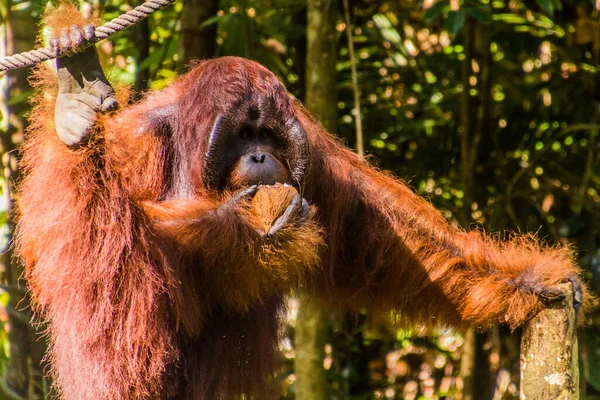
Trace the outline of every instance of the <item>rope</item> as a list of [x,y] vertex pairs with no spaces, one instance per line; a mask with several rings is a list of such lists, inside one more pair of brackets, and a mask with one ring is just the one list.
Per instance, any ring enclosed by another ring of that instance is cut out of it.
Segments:
[[[92,43],[102,40],[130,26],[147,17],[153,13],[173,3],[176,0],[149,0],[120,16],[95,29],[95,38]],[[41,48],[6,57],[0,58],[0,72],[6,71],[33,65],[41,62],[59,57],[65,53],[57,54],[56,51],[49,48]]]

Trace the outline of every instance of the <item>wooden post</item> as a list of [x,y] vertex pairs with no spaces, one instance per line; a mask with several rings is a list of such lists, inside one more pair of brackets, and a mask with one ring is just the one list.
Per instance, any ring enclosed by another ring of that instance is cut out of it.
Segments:
[[571,284],[567,283],[559,286],[566,296],[564,300],[543,310],[524,326],[521,343],[520,370],[520,400],[574,400],[579,399],[579,375],[577,339],[575,321],[575,311],[573,307],[573,293]]

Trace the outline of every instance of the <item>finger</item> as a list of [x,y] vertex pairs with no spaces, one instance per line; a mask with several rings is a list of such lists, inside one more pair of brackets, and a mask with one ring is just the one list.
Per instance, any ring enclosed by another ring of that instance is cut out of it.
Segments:
[[83,26],[82,33],[83,31],[83,37],[84,37],[86,41],[91,42],[95,40],[96,39],[95,32],[95,26],[92,24],[88,24]]
[[530,293],[539,297],[541,302],[547,305],[565,298],[564,293],[560,289],[553,287],[549,287],[539,282],[536,282],[531,276],[523,275],[509,280],[509,284],[514,287],[523,292]]
[[271,236],[275,234],[279,231],[286,225],[287,225],[292,218],[298,211],[301,205],[303,200],[299,194],[294,196],[292,201],[283,214],[283,215],[278,218],[271,227],[267,235]]
[[271,227],[267,233],[267,236],[273,236],[277,233],[283,228],[287,221],[284,220],[282,215],[282,217],[279,217]]
[[546,305],[547,305],[561,301],[565,299],[565,294],[560,289],[554,288],[536,288],[536,292],[537,291],[541,301]]
[[302,203],[302,197],[298,194],[296,194],[292,200],[290,204],[286,209],[284,213],[280,218],[282,218],[289,219],[292,215],[296,214],[298,210]]
[[230,202],[234,203],[246,198],[253,198],[256,193],[257,193],[258,189],[258,185],[252,185],[252,186],[237,192],[230,200]]
[[104,99],[100,107],[100,111],[105,112],[115,110],[118,106],[117,100],[113,97],[111,96]]
[[582,290],[581,285],[577,279],[578,278],[576,278],[572,276],[568,278],[571,283],[573,288],[573,303],[575,308],[577,309],[581,306],[582,300]]
[[59,38],[58,36],[59,48],[62,53],[71,49],[71,42],[68,28],[63,28],[60,33]]
[[54,37],[50,39],[49,44],[50,49],[57,55],[60,54],[60,43],[58,38]]
[[304,218],[305,217],[307,216],[309,211],[310,207],[306,199],[302,199],[302,206],[299,212],[300,217]]
[[569,277],[569,282],[571,282],[573,291],[573,307],[575,311],[575,324],[577,325],[578,322],[579,310],[582,304],[582,289],[581,285],[577,279],[573,276]]
[[70,35],[69,33],[70,41],[70,47],[74,50],[79,48],[82,44],[84,39],[83,34],[79,26],[77,25],[72,25],[70,29]]

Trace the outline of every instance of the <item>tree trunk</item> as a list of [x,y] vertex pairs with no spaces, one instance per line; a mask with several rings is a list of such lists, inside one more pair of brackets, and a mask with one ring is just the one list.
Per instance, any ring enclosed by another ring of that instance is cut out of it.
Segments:
[[[330,0],[309,0],[307,11],[307,49],[306,72],[306,107],[313,113],[317,115],[326,129],[335,133],[337,117],[336,62],[337,49],[336,40],[336,28],[337,12],[336,3]],[[296,400],[324,400],[329,398],[329,390],[326,371],[323,366],[324,355],[324,347],[327,341],[328,324],[327,319],[328,311],[308,296],[301,295],[295,337],[296,359],[295,363],[296,381]]]
[[[45,350],[45,343],[29,322],[31,316],[28,305],[28,300],[24,290],[25,284],[20,278],[23,268],[12,256],[11,246],[0,257],[0,279],[7,289],[10,296],[6,309],[10,328],[8,335],[10,354],[6,373],[0,381],[0,398],[13,399],[41,399],[46,397],[47,387],[44,382],[41,363]],[[0,143],[2,158],[3,175],[2,177],[3,197],[0,201],[5,201],[10,226],[12,229],[11,190],[12,182],[16,177],[13,170],[17,163],[11,152],[23,141],[26,121],[22,116],[29,106],[24,95],[30,89],[27,79],[30,71],[28,67],[9,72],[1,79],[0,104],[0,113],[3,117],[1,131]],[[30,50],[34,47],[38,23],[26,11],[19,13],[12,9],[12,0],[6,3],[6,18],[1,28],[0,56],[10,55]],[[23,99],[11,104],[8,99]]]
[[327,379],[327,372],[324,368],[325,348],[328,337],[327,311],[309,295],[299,295],[299,307],[295,331],[295,341],[294,345],[296,353],[295,365],[296,385],[295,396],[296,400],[329,400],[329,387]]
[[[460,218],[461,225],[466,229],[471,224],[471,207],[473,200],[472,188],[473,170],[470,162],[471,146],[471,136],[472,126],[471,121],[472,103],[469,91],[469,80],[473,51],[472,40],[473,32],[472,25],[467,21],[464,31],[465,58],[462,62],[461,69],[461,78],[463,89],[461,100],[460,127],[459,126],[461,156],[460,175],[464,195]],[[475,373],[478,348],[477,343],[477,334],[473,328],[469,328],[465,335],[461,353],[460,376],[462,380],[462,400],[474,400],[476,389]]]
[[205,59],[214,57],[216,54],[216,42],[217,24],[213,23],[203,27],[201,25],[210,18],[216,16],[219,9],[219,0],[185,0],[183,3],[183,8],[181,16],[181,60],[185,62],[191,59]]
[[568,400],[574,400],[579,399],[579,378],[577,340],[572,285],[569,283],[561,285],[561,289],[565,294],[565,299],[561,303],[542,311],[525,325],[522,336],[520,366],[521,380],[520,399],[535,400],[553,399]]
[[459,130],[460,136],[461,172],[461,183],[463,190],[463,204],[461,216],[461,223],[466,230],[472,221],[471,214],[471,207],[474,200],[473,185],[474,172],[473,170],[474,164],[470,161],[474,158],[472,154],[476,149],[472,148],[473,125],[472,123],[473,115],[476,111],[473,106],[473,100],[470,94],[470,87],[471,63],[474,56],[473,41],[475,32],[474,29],[474,23],[466,19],[464,31],[464,38],[465,58],[462,62],[461,69],[462,92],[461,101],[460,125]]
[[[477,58],[475,41],[478,37],[478,27],[475,21],[467,19],[464,29],[464,39],[465,57],[461,66],[461,78],[463,89],[461,100],[460,126],[459,131],[460,135],[461,163],[460,168],[461,183],[463,190],[463,204],[460,215],[460,223],[467,230],[472,221],[472,205],[476,201],[475,190],[475,164],[477,160],[483,127],[489,126],[490,110],[485,96],[480,109],[470,93],[470,77],[473,73],[472,68],[472,60]],[[463,382],[462,400],[470,400],[487,398],[491,392],[491,382],[489,368],[488,356],[483,347],[486,341],[486,334],[477,332],[471,327],[466,333],[461,359],[460,376]],[[491,82],[487,81],[491,78],[489,70],[485,70],[484,80],[482,90],[489,90]],[[487,32],[483,40],[490,40]],[[480,116],[477,120],[474,116]],[[487,51],[489,54],[489,43]]]
[[312,113],[317,115],[324,127],[331,132],[335,132],[337,127],[337,100],[336,77],[337,46],[336,39],[337,4],[331,0],[309,0],[307,14],[307,43],[306,76],[306,97],[305,104]]
[[350,6],[348,0],[343,0],[344,12],[344,18],[346,25],[346,29],[345,29],[347,40],[348,50],[351,68],[351,78],[353,94],[355,117],[356,147],[357,152],[362,158],[364,155],[363,133],[362,126],[362,120],[360,100],[361,92],[358,84],[357,71],[357,64],[354,51],[352,28],[352,23],[350,13]]

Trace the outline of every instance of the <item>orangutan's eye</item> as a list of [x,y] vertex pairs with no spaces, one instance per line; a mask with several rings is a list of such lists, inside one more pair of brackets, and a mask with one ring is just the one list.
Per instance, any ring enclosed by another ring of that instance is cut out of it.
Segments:
[[251,138],[252,134],[252,133],[251,129],[247,128],[243,128],[239,133],[239,138],[242,140],[248,140]]

